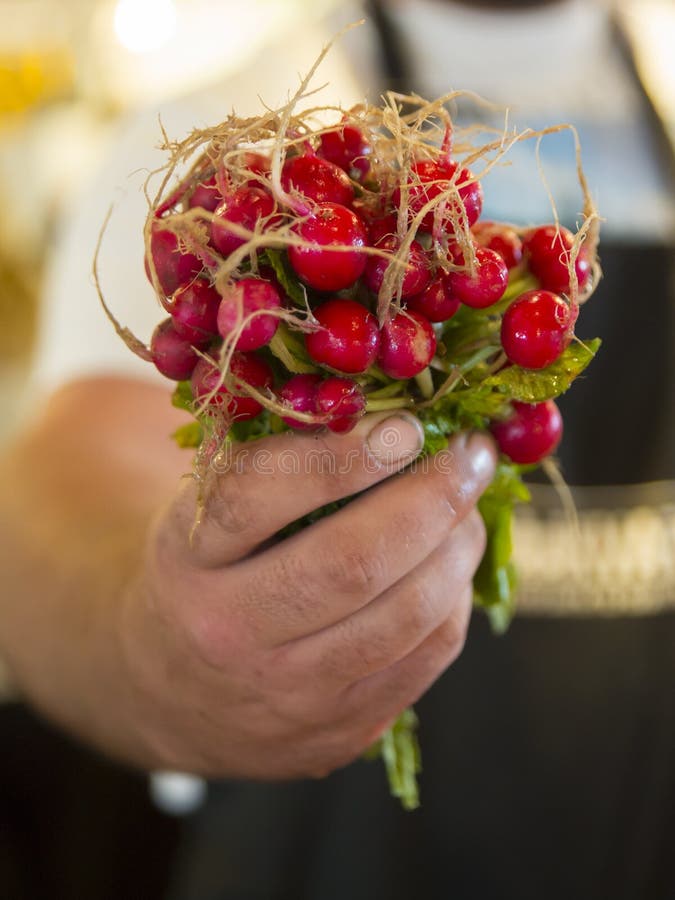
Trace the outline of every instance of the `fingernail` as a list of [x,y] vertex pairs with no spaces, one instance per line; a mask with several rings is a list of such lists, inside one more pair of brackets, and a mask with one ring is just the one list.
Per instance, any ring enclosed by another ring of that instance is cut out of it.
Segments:
[[413,460],[421,451],[424,441],[424,434],[422,426],[418,419],[411,415],[403,414],[398,414],[378,423],[370,432],[366,440],[366,445],[369,453],[379,461],[385,464],[390,465]]
[[496,466],[497,455],[494,442],[490,436],[481,432],[476,432],[469,435],[466,446],[466,451],[474,474],[482,480],[488,481],[493,477]]

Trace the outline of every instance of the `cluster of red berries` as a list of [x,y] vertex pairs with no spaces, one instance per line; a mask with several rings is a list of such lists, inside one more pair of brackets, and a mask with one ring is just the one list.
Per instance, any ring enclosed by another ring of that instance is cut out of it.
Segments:
[[[170,316],[158,326],[151,340],[152,359],[161,373],[174,380],[191,380],[194,402],[221,409],[232,420],[254,419],[263,409],[261,402],[240,389],[243,383],[272,398],[285,423],[292,428],[349,431],[366,409],[369,369],[392,380],[409,380],[425,371],[435,357],[440,329],[462,306],[488,311],[504,297],[512,270],[529,271],[540,284],[508,304],[501,321],[501,342],[506,364],[541,370],[557,360],[572,340],[576,306],[568,301],[573,235],[565,229],[545,225],[520,234],[507,225],[479,221],[483,202],[482,186],[469,170],[451,158],[448,145],[433,159],[422,158],[413,163],[403,183],[385,190],[373,184],[372,147],[360,129],[348,124],[322,133],[312,146],[309,139],[284,160],[275,191],[269,155],[242,150],[235,181],[223,167],[191,182],[180,198],[181,210],[203,209],[209,236],[204,255],[195,255],[157,216],[153,222],[146,268]],[[247,243],[247,234],[263,232],[270,247],[281,246],[288,267],[307,290],[312,314],[304,333],[304,353],[317,372],[278,379],[267,349],[283,317],[293,306],[272,269],[264,263],[216,288],[209,259],[226,258]],[[515,404],[512,418],[491,427],[503,451],[517,462],[536,462],[557,446],[563,425],[554,401],[535,405]],[[574,260],[578,289],[583,292],[592,274],[583,247]],[[375,315],[379,298],[389,287],[396,302],[382,324]],[[217,361],[223,340],[234,342],[226,384]],[[293,239],[275,245],[275,235],[284,225]],[[307,414],[301,422],[292,412]]]

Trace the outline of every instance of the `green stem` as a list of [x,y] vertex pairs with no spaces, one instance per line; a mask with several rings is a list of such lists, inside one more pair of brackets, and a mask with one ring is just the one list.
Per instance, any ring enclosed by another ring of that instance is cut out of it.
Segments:
[[400,381],[395,381],[390,384],[367,393],[367,398],[370,400],[391,397],[402,393],[405,386],[404,382]]
[[295,341],[283,323],[280,324],[269,345],[269,349],[278,360],[285,366],[287,370],[295,374],[314,373],[318,371],[317,367],[299,358],[292,350],[297,350],[299,342]]
[[459,371],[463,374],[467,373],[476,366],[501,350],[501,347],[493,345],[489,345],[483,347],[470,356],[467,360],[458,367]]
[[416,735],[418,721],[413,709],[409,708],[402,712],[393,724],[382,736],[370,756],[379,755],[384,762],[391,794],[399,799],[404,809],[409,811],[418,808],[420,804],[417,776],[421,770],[420,750]]
[[499,351],[499,347],[490,345],[484,346],[473,354],[460,366],[454,365],[446,381],[430,399],[421,404],[421,407],[428,408],[433,407],[438,401],[452,393],[462,380],[464,375],[474,367]]
[[434,387],[433,380],[430,368],[428,366],[421,372],[415,376],[415,380],[424,398],[429,399],[434,395]]
[[367,397],[366,407],[366,411],[370,413],[406,407],[411,407],[414,405],[412,400],[408,397],[395,397],[391,398],[377,399],[372,400]]
[[390,384],[390,379],[377,365],[373,365],[367,370],[366,375],[373,379],[382,383],[386,385]]

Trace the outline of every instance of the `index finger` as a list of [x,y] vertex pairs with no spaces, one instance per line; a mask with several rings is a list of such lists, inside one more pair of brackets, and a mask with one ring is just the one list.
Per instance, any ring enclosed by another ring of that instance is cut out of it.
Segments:
[[406,413],[387,412],[365,417],[353,432],[346,435],[327,433],[312,435],[290,432],[235,446],[226,445],[223,459],[209,471],[205,488],[206,495],[198,526],[193,532],[198,489],[193,482],[183,489],[169,517],[173,541],[184,556],[201,567],[210,568],[227,565],[245,557],[292,522],[326,505],[365,490],[403,468],[417,456],[423,445],[424,436],[419,420]]

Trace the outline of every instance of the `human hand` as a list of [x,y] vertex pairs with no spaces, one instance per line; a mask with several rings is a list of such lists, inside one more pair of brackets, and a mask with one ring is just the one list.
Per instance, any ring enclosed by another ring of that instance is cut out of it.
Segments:
[[[472,601],[472,577],[484,550],[484,529],[474,504],[494,474],[494,450],[485,435],[457,436],[447,451],[418,462],[414,470],[393,476],[416,457],[422,445],[421,429],[414,419],[389,415],[368,416],[349,436],[284,434],[239,446],[228,461],[227,470],[213,477],[201,519],[190,540],[197,502],[195,483],[188,483],[158,520],[149,541],[142,572],[129,589],[121,608],[120,635],[132,693],[127,694],[125,753],[143,765],[220,776],[276,779],[325,774],[357,757],[403,708],[414,702],[458,655],[464,642]],[[282,541],[272,541],[278,530],[316,508],[370,488],[341,510]]]

